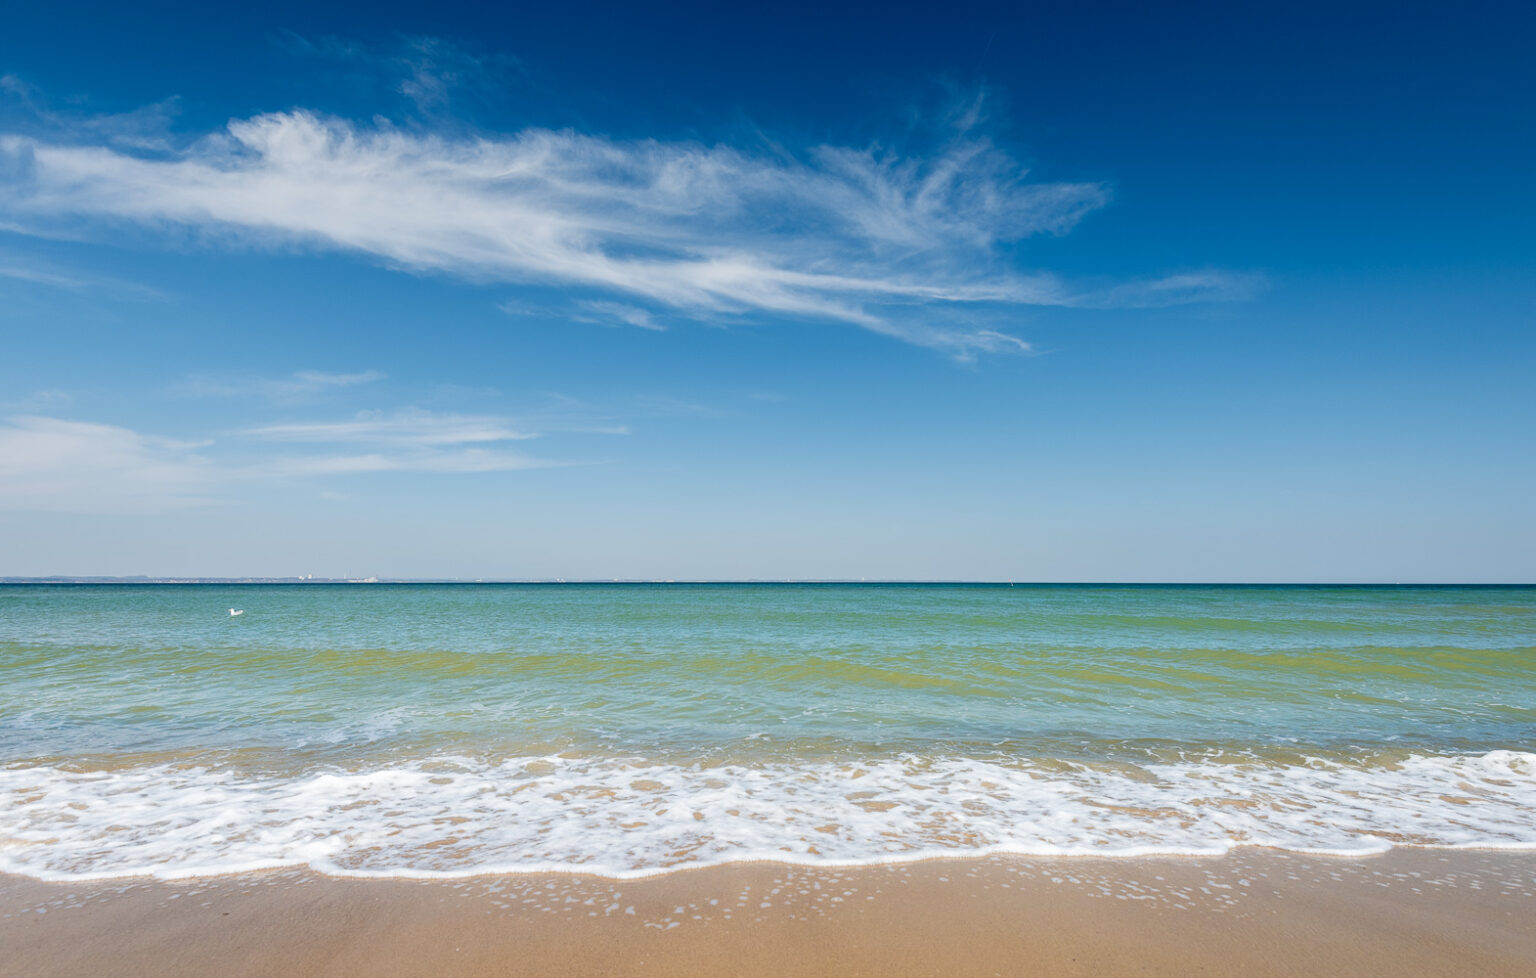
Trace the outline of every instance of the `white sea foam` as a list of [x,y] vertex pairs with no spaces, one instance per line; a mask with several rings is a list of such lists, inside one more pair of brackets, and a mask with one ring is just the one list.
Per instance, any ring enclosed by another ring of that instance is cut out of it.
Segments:
[[951,758],[688,768],[609,758],[528,757],[495,764],[443,757],[390,768],[277,778],[168,764],[90,773],[40,766],[0,769],[0,870],[53,880],[138,875],[189,877],[283,866],[307,866],[332,875],[448,876],[554,870],[626,877],[739,860],[845,864],[993,853],[1126,855],[1221,852],[1246,844],[1309,852],[1366,853],[1401,845],[1536,848],[1536,754],[1500,750],[1481,755],[1407,757],[1399,763],[1362,766],[1317,758],[1304,764],[1183,762],[1138,767]]

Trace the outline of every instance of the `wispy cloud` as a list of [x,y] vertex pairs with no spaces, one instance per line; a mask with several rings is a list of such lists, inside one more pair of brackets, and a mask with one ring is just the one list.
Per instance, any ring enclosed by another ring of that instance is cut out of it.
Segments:
[[0,74],[0,117],[23,122],[29,131],[72,142],[92,142],[136,151],[169,149],[172,144],[170,128],[179,111],[178,99],[173,97],[126,112],[91,112],[87,106],[78,102],[63,108],[54,105],[39,89],[13,74]]
[[390,59],[405,71],[397,87],[399,93],[412,101],[420,112],[429,115],[447,110],[454,92],[467,86],[487,83],[510,68],[519,66],[515,59],[502,55],[477,55],[439,38],[427,37],[410,37],[404,39]]
[[203,503],[220,476],[213,465],[199,453],[199,444],[139,434],[123,427],[34,416],[17,416],[0,425],[0,510],[90,513],[151,513]]
[[[1050,274],[1019,270],[1000,247],[1034,235],[1065,233],[1109,198],[1098,182],[1036,182],[1016,160],[973,129],[956,129],[930,152],[905,155],[881,146],[817,146],[797,155],[683,141],[618,140],[566,130],[529,129],[506,135],[452,138],[292,110],[241,119],[177,152],[147,154],[108,144],[81,145],[15,135],[0,137],[0,152],[15,177],[0,185],[0,210],[14,223],[40,233],[68,225],[79,231],[103,220],[192,229],[245,241],[305,243],[369,254],[401,268],[450,274],[481,281],[538,282],[576,289],[635,326],[653,322],[651,308],[701,320],[766,314],[843,321],[960,356],[1022,349],[1019,341],[996,329],[968,327],[962,309],[1101,304]],[[1232,290],[1217,272],[1196,281],[1183,276],[1178,288],[1142,285],[1170,302],[1226,297]]]
[[365,412],[342,420],[261,425],[197,442],[148,435],[118,426],[31,415],[12,416],[0,423],[0,511],[99,513],[153,513],[233,499],[244,489],[300,479],[405,472],[460,474],[503,472],[583,464],[577,461],[538,457],[507,447],[537,436],[502,417],[434,413],[411,409],[392,412]]
[[269,377],[208,373],[192,374],[173,386],[171,392],[179,396],[194,397],[256,397],[277,401],[301,400],[325,393],[377,382],[385,378],[385,374],[375,370],[344,373],[309,370],[301,370],[284,377]]
[[323,75],[339,74],[352,83],[377,90],[383,89],[408,101],[420,116],[438,121],[446,121],[450,108],[456,108],[467,97],[474,102],[507,90],[511,77],[523,73],[521,61],[503,53],[476,52],[438,37],[405,35],[375,45],[338,37],[310,37],[286,31],[275,40],[289,54],[326,66]]
[[639,395],[634,400],[635,407],[644,414],[666,417],[726,417],[737,413],[720,407],[660,394]]
[[[114,299],[136,301],[163,301],[168,298],[165,293],[153,288],[102,274],[66,267],[25,254],[17,254],[8,249],[0,248],[0,280],[23,283],[27,285],[85,293],[97,293]],[[0,223],[0,231],[25,231],[19,228],[9,228]],[[4,184],[4,176],[0,173],[0,187]],[[0,288],[4,288],[4,281],[0,281]]]
[[39,412],[63,409],[74,403],[75,395],[71,392],[55,388],[37,390],[11,401],[0,404],[0,408],[21,414],[34,414]]
[[1186,304],[1198,301],[1237,301],[1253,297],[1267,286],[1266,278],[1255,274],[1244,274],[1215,270],[1202,270],[1169,275],[1155,279],[1127,282],[1080,294],[1074,298],[1073,304],[1084,308],[1155,308]]
[[315,449],[302,455],[288,454],[273,461],[274,470],[286,474],[338,474],[397,471],[455,472],[487,472],[549,467],[563,463],[538,458],[502,447],[502,443],[534,439],[538,434],[514,427],[507,418],[436,413],[411,409],[393,412],[363,412],[344,420],[261,426],[245,430],[243,434],[266,441],[311,446]]
[[505,417],[489,415],[468,415],[410,409],[388,412],[368,411],[341,420],[268,425],[246,429],[240,434],[263,441],[310,448],[302,454],[288,452],[270,460],[271,471],[286,475],[320,475],[410,471],[448,473],[473,473],[511,471],[569,465],[573,462],[537,457],[505,447],[505,443],[526,441],[540,436]]
[[84,288],[88,285],[81,279],[33,267],[9,264],[0,264],[0,277],[60,288],[73,289]]
[[434,446],[532,439],[538,434],[516,429],[507,419],[494,416],[476,416],[406,410],[393,412],[364,411],[351,418],[338,421],[272,425],[246,429],[246,434],[273,441],[312,443],[381,443],[400,446]]
[[449,451],[439,450],[389,453],[379,452],[351,454],[345,453],[283,458],[273,462],[271,472],[287,475],[337,475],[386,472],[486,473],[567,466],[575,463],[533,457],[517,452],[468,448]]
[[579,312],[570,317],[579,321],[596,323],[606,325],[628,325],[651,331],[665,331],[667,327],[657,321],[649,311],[641,308],[621,303],[596,300],[579,303]]

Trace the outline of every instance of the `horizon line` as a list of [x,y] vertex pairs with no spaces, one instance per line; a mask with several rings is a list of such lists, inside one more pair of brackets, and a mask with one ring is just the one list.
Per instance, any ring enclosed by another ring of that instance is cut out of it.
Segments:
[[1070,580],[964,578],[483,578],[385,577],[243,576],[73,575],[0,575],[0,586],[61,584],[68,585],[330,585],[355,584],[410,585],[532,585],[555,586],[627,585],[831,585],[1038,586],[1215,587],[1536,587],[1536,581],[1446,581],[1424,580],[1386,581],[1274,580]]

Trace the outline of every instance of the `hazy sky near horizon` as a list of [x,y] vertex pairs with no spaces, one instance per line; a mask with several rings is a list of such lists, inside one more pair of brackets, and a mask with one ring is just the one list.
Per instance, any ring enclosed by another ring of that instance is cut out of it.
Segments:
[[0,574],[290,575],[497,578],[934,578],[1055,580],[1536,581],[1536,299],[1532,15],[1513,3],[1447,9],[1100,5],[519,6],[276,3],[237,9],[167,3],[8,10],[0,58]]

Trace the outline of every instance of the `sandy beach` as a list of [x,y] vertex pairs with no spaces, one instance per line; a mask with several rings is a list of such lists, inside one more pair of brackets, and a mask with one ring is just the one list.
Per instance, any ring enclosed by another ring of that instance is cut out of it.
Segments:
[[752,862],[625,881],[579,876],[490,876],[456,880],[338,879],[290,870],[183,881],[119,880],[47,884],[15,876],[0,879],[0,971],[8,976],[403,975],[1256,975],[1511,976],[1536,974],[1536,854],[1406,849],[1378,857],[1340,858],[1242,850],[1224,857],[1127,859],[998,857],[839,869]]

